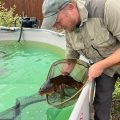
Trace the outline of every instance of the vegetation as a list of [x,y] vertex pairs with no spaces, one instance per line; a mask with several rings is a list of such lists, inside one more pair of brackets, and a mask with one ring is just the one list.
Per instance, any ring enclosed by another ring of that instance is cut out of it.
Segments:
[[113,98],[118,99],[120,99],[120,79],[118,79],[115,85],[115,89],[113,93]]
[[116,83],[115,85],[115,89],[113,93],[112,107],[111,111],[112,119],[115,120],[119,120],[120,118],[120,78],[119,78]]
[[15,4],[13,7],[7,8],[4,7],[4,3],[1,2],[1,0],[0,1],[0,26],[3,26],[10,27],[14,26],[14,25],[16,21],[16,26],[20,26],[20,24],[18,20],[17,19],[19,18],[18,14],[15,14],[15,7],[16,9]]

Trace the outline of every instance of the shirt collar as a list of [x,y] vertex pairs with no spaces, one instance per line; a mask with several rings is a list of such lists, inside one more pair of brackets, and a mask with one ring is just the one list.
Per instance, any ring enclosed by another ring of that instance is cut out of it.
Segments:
[[88,12],[86,8],[85,9],[85,5],[86,1],[84,0],[77,0],[77,4],[78,10],[80,14],[80,20],[81,22],[79,27],[80,27],[84,24],[83,23],[87,21],[88,17]]

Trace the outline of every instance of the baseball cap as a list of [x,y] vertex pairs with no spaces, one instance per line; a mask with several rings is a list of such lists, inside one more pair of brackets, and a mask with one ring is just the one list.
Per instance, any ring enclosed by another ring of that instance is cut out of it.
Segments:
[[54,24],[55,24],[57,17],[59,11],[63,8],[69,3],[72,1],[70,0],[44,0],[42,7],[42,11],[44,19],[43,20],[41,27],[43,29],[51,29]]

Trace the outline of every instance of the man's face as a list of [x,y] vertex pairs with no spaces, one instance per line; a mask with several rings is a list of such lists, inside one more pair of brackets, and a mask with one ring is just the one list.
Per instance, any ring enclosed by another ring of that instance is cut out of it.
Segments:
[[65,9],[61,10],[58,14],[56,22],[53,27],[54,27],[59,30],[62,29],[66,30],[66,31],[70,32],[76,27],[78,20],[77,22],[78,17],[77,19],[78,16],[77,16],[75,11],[70,9]]

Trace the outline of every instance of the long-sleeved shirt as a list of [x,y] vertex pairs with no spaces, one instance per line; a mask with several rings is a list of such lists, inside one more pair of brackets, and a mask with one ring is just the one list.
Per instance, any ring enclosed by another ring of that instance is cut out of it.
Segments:
[[[66,32],[66,58],[71,59],[77,59],[82,55],[89,59],[94,63],[101,60],[106,58],[112,54],[118,49],[120,48],[120,5],[120,1],[118,0],[77,0],[77,4],[78,10],[80,14],[80,18],[81,22],[79,27],[75,29],[71,32]],[[104,71],[107,75],[112,76],[113,76],[115,72],[118,72],[120,75],[120,65],[116,65],[107,69]]]

